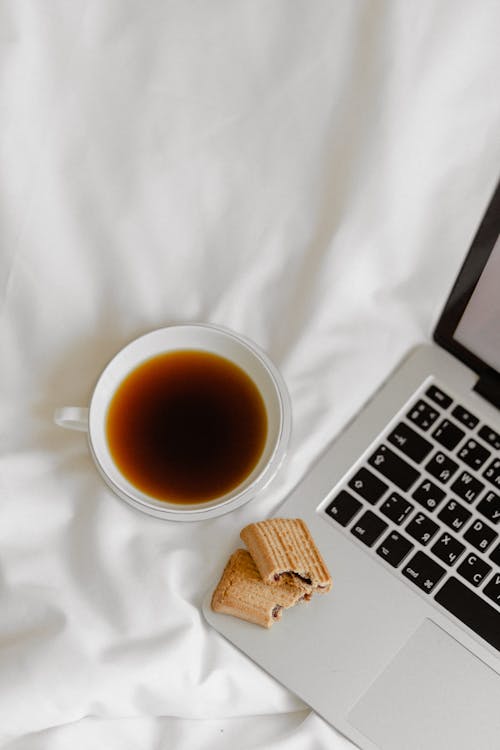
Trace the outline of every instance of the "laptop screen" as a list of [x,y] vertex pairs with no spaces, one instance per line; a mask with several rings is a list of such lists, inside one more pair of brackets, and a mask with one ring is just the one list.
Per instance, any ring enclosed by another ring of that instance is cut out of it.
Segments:
[[482,360],[500,372],[500,237],[496,242],[480,277],[455,331],[455,339]]
[[499,182],[488,205],[464,262],[434,332],[434,340],[479,374],[481,380],[487,381],[489,391],[493,391],[492,401],[500,403],[500,197],[500,184]]

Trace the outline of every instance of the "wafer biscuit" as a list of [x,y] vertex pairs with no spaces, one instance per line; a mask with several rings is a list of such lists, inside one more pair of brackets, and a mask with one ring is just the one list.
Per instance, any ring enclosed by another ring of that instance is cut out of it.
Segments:
[[276,585],[270,586],[264,583],[251,556],[247,550],[237,549],[231,556],[224,570],[220,580],[212,596],[211,606],[214,611],[235,616],[239,618],[265,627],[270,628],[274,621],[281,619],[282,610],[293,606],[303,598],[303,589],[292,579],[284,580]]
[[301,519],[274,518],[251,524],[243,528],[240,534],[250,553],[264,582],[274,585],[283,581],[285,576],[301,581],[308,598],[314,592],[326,593],[331,589],[332,581],[329,572],[305,522]]

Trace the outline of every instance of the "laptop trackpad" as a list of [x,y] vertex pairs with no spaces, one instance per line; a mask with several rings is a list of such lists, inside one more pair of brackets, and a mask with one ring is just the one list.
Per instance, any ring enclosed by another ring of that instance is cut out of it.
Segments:
[[425,620],[415,633],[354,707],[347,718],[352,725],[383,750],[418,750],[436,748],[452,748],[456,750],[489,750],[500,747],[500,676],[430,620]]

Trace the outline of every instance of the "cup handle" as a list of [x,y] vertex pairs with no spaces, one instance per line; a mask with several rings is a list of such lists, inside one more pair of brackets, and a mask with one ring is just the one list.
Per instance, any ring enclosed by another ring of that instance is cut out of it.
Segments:
[[69,429],[80,431],[88,431],[88,418],[89,412],[88,408],[78,407],[66,406],[58,408],[54,411],[53,420],[59,426]]

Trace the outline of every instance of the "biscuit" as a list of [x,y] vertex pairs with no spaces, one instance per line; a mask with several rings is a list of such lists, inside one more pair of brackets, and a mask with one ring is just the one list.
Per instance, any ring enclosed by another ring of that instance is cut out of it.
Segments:
[[313,592],[326,593],[331,589],[332,581],[330,574],[305,522],[301,519],[273,518],[267,520],[251,524],[243,528],[240,534],[250,553],[264,582],[273,586],[289,579],[298,581],[303,587],[306,598],[310,598]]
[[225,567],[220,580],[212,595],[211,606],[214,611],[235,616],[239,618],[266,628],[270,628],[274,622],[281,619],[282,610],[293,606],[305,596],[302,586],[292,578],[287,578],[271,586],[264,583],[252,558],[248,551],[243,549],[237,549],[231,556]]

